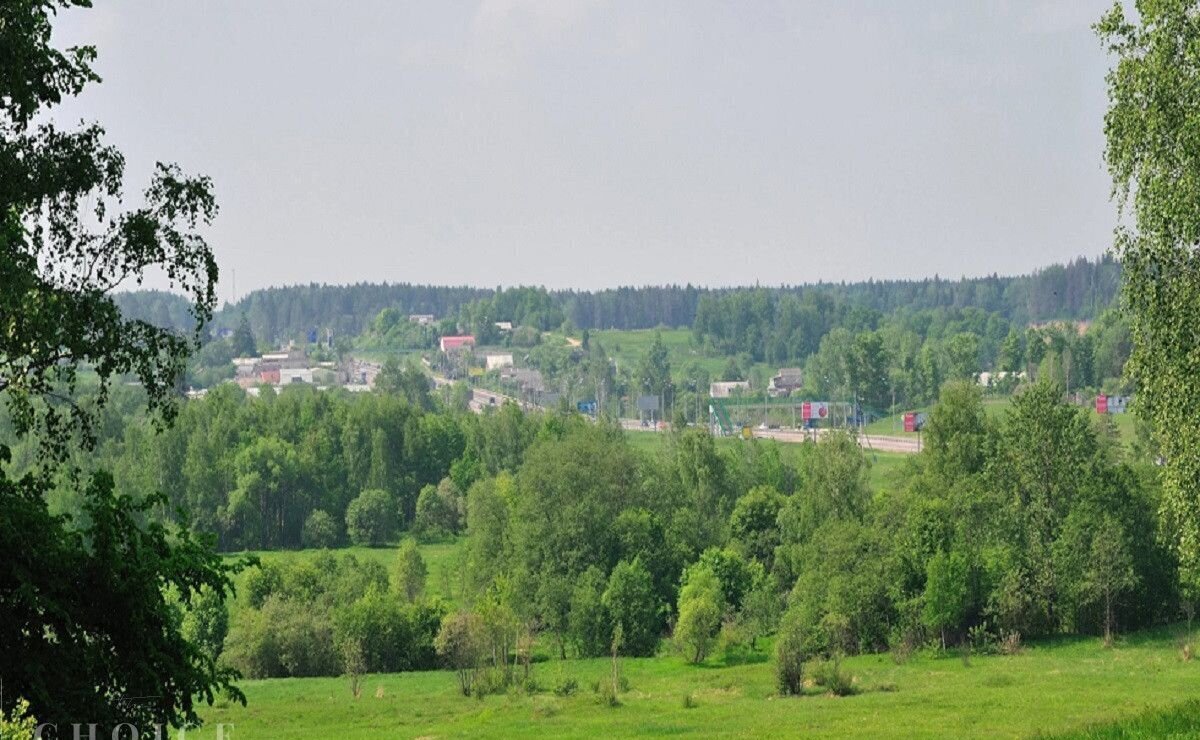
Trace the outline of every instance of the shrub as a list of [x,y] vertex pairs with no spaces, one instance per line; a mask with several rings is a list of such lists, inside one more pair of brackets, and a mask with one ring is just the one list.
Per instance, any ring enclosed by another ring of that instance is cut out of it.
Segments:
[[313,510],[306,519],[302,531],[302,542],[305,547],[312,548],[331,548],[337,544],[339,536],[335,520],[330,514],[322,510]]
[[848,696],[856,693],[853,677],[849,673],[842,670],[840,664],[840,659],[836,655],[833,659],[819,662],[811,670],[813,681],[816,685],[826,689],[835,696]]
[[384,544],[391,536],[394,529],[392,503],[387,492],[379,489],[369,489],[364,491],[349,504],[346,511],[346,522],[347,534],[353,544],[376,546]]
[[556,696],[565,697],[574,695],[578,689],[578,681],[573,677],[567,677],[556,684],[553,691]]
[[778,690],[781,695],[801,695],[803,686],[804,634],[803,624],[800,613],[794,609],[789,609],[782,619],[775,643],[776,677]]

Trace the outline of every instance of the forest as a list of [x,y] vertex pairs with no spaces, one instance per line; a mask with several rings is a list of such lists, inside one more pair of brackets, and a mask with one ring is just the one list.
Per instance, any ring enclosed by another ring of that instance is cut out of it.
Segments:
[[[1120,264],[1108,255],[1093,259],[1079,258],[1065,265],[1052,265],[1025,276],[898,281],[892,280],[752,288],[677,286],[624,287],[592,291],[561,290],[527,287],[489,289],[395,284],[318,285],[275,287],[252,292],[215,312],[214,325],[233,330],[244,315],[258,340],[273,343],[304,336],[310,329],[331,330],[336,335],[356,336],[367,331],[374,318],[386,308],[405,314],[431,314],[439,319],[454,317],[463,328],[477,328],[474,317],[534,326],[544,330],[561,326],[565,320],[574,329],[634,329],[705,326],[705,315],[720,311],[723,300],[749,301],[760,318],[790,309],[789,297],[825,316],[832,310],[890,314],[898,310],[955,309],[974,307],[1016,323],[1092,318],[1111,305],[1120,285]],[[125,314],[161,326],[190,327],[186,302],[161,291],[135,291],[115,295]]]
[[[943,388],[928,425],[925,448],[878,490],[868,484],[869,458],[846,432],[790,449],[761,439],[722,447],[701,428],[675,431],[656,452],[633,447],[626,432],[572,413],[525,414],[511,404],[480,416],[400,392],[324,393],[301,387],[253,398],[231,385],[185,405],[172,429],[157,435],[147,420],[112,406],[92,464],[110,468],[121,491],[164,491],[171,505],[188,510],[195,530],[215,533],[224,552],[406,543],[385,564],[330,551],[319,559],[272,561],[242,574],[237,601],[203,601],[187,627],[218,658],[248,677],[341,675],[348,670],[378,672],[433,668],[463,660],[463,692],[502,691],[522,676],[520,664],[534,647],[558,657],[651,656],[670,648],[698,663],[714,651],[746,650],[773,633],[783,672],[791,649],[799,662],[879,651],[910,651],[932,642],[982,651],[1014,649],[1024,640],[1059,634],[1113,634],[1171,620],[1193,605],[1177,589],[1176,561],[1163,539],[1153,450],[1145,439],[1124,445],[1110,423],[1063,401],[1062,388],[1046,380],[1022,390],[1006,416],[989,418],[977,385],[952,381]],[[426,596],[427,569],[414,543],[452,541],[465,537],[454,571],[454,600]],[[463,638],[481,652],[464,659],[444,643]],[[68,511],[74,503],[65,492],[55,502]]]

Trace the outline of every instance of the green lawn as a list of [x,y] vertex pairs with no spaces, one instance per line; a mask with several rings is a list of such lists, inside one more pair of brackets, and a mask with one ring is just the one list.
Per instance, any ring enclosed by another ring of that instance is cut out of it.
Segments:
[[[898,665],[889,654],[852,657],[842,664],[854,676],[860,694],[839,699],[813,688],[802,698],[776,697],[771,662],[726,666],[717,658],[702,666],[690,666],[675,656],[622,660],[621,669],[630,684],[618,707],[601,706],[590,687],[611,669],[608,660],[551,661],[534,665],[534,678],[545,690],[532,696],[514,692],[481,700],[459,696],[453,672],[436,672],[367,676],[361,698],[352,700],[347,679],[281,679],[241,682],[250,704],[247,708],[223,703],[202,713],[208,723],[232,723],[239,738],[510,737],[524,736],[595,737],[681,735],[703,737],[767,736],[880,737],[885,736],[1016,737],[1083,730],[1101,723],[1132,720],[1131,726],[1163,727],[1153,719],[1132,719],[1147,711],[1165,710],[1195,696],[1200,663],[1181,661],[1174,632],[1160,630],[1131,636],[1109,651],[1092,637],[1033,644],[1016,656],[974,656],[966,666],[958,656],[919,654]],[[574,696],[556,697],[550,690],[567,677],[577,678],[580,688]],[[1196,727],[1176,717],[1170,727]],[[684,706],[690,694],[694,707]]]

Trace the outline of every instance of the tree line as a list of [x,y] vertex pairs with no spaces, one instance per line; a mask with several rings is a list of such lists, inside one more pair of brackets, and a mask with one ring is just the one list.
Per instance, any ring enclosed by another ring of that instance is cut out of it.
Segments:
[[[903,309],[915,310],[976,308],[1019,324],[1056,319],[1092,319],[1112,303],[1120,284],[1120,265],[1107,255],[1094,260],[1079,258],[1064,265],[1053,265],[1020,277],[991,276],[979,278],[869,281],[760,288],[708,288],[686,285],[627,287],[589,291],[521,287],[493,289],[401,284],[310,285],[267,288],[253,291],[234,303],[228,303],[215,315],[215,326],[233,330],[244,315],[256,337],[270,343],[304,336],[310,329],[329,330],[343,337],[366,333],[378,313],[390,308],[402,314],[431,314],[439,319],[454,318],[463,330],[489,333],[494,321],[510,321],[547,330],[567,323],[573,329],[633,329],[703,326],[703,332],[720,338],[721,332],[707,328],[725,307],[740,310],[744,302],[777,304],[790,297],[783,310],[800,313],[790,323],[801,323],[811,343],[820,339],[818,329],[834,309],[842,315],[856,311],[887,315]],[[116,300],[129,315],[162,326],[188,326],[186,302],[155,291],[120,293]],[[822,316],[813,319],[811,309]]]

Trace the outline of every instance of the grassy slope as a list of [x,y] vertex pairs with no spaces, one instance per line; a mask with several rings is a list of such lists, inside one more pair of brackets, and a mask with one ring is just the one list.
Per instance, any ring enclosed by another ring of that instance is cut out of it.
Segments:
[[[631,688],[617,708],[599,706],[589,686],[609,672],[608,660],[551,661],[534,666],[535,679],[547,688],[570,676],[579,680],[581,691],[564,699],[551,694],[492,696],[481,701],[458,696],[454,673],[438,672],[369,676],[361,699],[352,700],[346,679],[295,679],[242,682],[250,707],[223,705],[203,712],[207,722],[232,722],[240,738],[525,736],[535,734],[569,737],[686,735],[714,737],[787,735],[850,736],[1014,736],[1072,731],[1100,723],[1128,719],[1148,709],[1165,709],[1193,695],[1200,665],[1180,661],[1173,633],[1158,631],[1134,636],[1105,651],[1096,639],[1073,639],[1035,645],[1016,656],[974,657],[968,667],[956,656],[919,655],[898,666],[889,655],[858,656],[844,661],[863,693],[842,699],[813,693],[797,700],[775,697],[771,663],[689,666],[676,656],[621,661]],[[697,707],[685,709],[683,697],[692,693]]]

